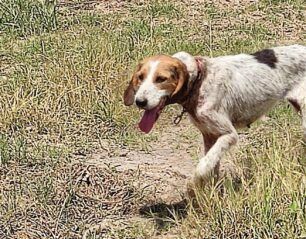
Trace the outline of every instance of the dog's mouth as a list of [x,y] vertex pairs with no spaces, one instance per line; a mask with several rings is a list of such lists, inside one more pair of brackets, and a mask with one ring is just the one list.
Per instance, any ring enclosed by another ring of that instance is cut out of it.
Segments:
[[150,110],[145,110],[140,122],[139,121],[139,126],[140,130],[146,133],[149,133],[153,127],[155,122],[156,122],[159,117],[160,114],[165,106],[166,99],[164,97],[157,106]]

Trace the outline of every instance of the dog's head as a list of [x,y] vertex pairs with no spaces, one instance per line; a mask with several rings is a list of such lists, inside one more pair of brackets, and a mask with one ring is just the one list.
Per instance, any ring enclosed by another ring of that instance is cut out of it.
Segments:
[[172,56],[160,55],[147,58],[140,62],[137,67],[127,88],[124,93],[124,104],[128,106],[132,105],[134,102],[140,108],[146,110],[139,125],[140,129],[144,132],[148,133],[152,128],[162,110],[165,106],[167,100],[177,96],[191,77],[196,77],[197,73],[197,64],[194,57],[183,51]]

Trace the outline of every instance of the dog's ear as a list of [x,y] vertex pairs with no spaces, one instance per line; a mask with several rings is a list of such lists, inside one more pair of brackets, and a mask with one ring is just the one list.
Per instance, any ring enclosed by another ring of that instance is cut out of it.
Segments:
[[143,65],[143,63],[142,62],[137,65],[137,66],[134,73],[133,74],[128,86],[124,92],[124,97],[123,95],[124,103],[127,107],[128,106],[132,105],[134,103],[136,91],[137,91],[137,87],[138,81],[136,75],[139,70],[140,70]]
[[127,107],[128,106],[132,105],[134,103],[136,91],[137,91],[136,89],[137,87],[136,86],[138,81],[136,75],[136,74],[141,68],[143,64],[141,61],[136,67],[136,68],[133,74],[128,86],[124,92],[124,97],[123,95],[124,103]]
[[177,86],[176,84],[176,89],[174,91],[171,95],[171,97],[175,96],[182,88],[187,80],[188,80],[189,76],[189,74],[186,65],[179,61],[179,63],[174,69],[174,73],[175,77],[178,81]]
[[124,103],[127,107],[128,106],[132,105],[134,102],[135,94],[135,90],[133,84],[133,79],[132,77],[131,81],[130,81],[128,86],[124,92],[124,97],[123,95]]
[[197,77],[198,71],[198,69],[196,61],[194,57],[188,53],[186,52],[179,52],[175,54],[172,57],[176,58],[182,62],[186,67],[189,74],[190,81]]

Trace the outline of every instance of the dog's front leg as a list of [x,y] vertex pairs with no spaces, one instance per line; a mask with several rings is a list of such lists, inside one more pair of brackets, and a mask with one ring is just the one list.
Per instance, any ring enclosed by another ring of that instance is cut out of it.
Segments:
[[[216,134],[220,136],[215,136],[215,140],[208,138],[209,142],[213,142],[215,143],[205,150],[207,151],[205,157],[201,158],[197,166],[195,171],[194,180],[196,184],[201,184],[207,180],[213,173],[217,173],[221,158],[222,158],[226,151],[228,151],[232,145],[236,144],[238,140],[238,135],[235,129],[231,123],[227,118],[222,115],[220,115],[216,112],[210,112],[209,114],[205,114],[205,120],[206,124],[209,124],[209,129]],[[206,146],[205,139],[205,134],[203,134],[204,138],[204,142]]]

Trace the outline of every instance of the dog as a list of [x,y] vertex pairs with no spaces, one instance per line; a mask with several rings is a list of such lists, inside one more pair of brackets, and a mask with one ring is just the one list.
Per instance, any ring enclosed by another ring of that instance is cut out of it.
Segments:
[[229,149],[238,142],[238,135],[236,129],[248,126],[265,114],[280,100],[285,99],[289,101],[302,117],[303,136],[306,141],[306,46],[300,45],[292,45],[288,46],[280,46],[259,51],[253,54],[244,54],[224,56],[212,58],[197,56],[195,57],[185,52],[178,52],[172,56],[160,55],[149,57],[139,63],[124,93],[124,105],[129,106],[135,104],[145,111],[139,125],[139,129],[148,134],[165,106],[176,103],[180,104],[189,115],[192,122],[200,131],[203,135],[205,154],[199,161],[196,167],[193,180],[195,184],[201,183],[214,175],[218,175],[220,160]]

